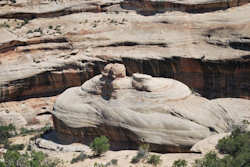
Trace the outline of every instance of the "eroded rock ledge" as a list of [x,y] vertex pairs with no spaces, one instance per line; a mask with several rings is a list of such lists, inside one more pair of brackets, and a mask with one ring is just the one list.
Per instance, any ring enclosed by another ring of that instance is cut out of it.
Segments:
[[[229,99],[209,100],[193,94],[187,86],[180,82],[172,79],[162,78],[156,78],[143,74],[135,74],[127,78],[124,65],[118,64],[110,64],[104,67],[103,73],[87,81],[80,87],[76,87],[68,89],[58,97],[54,106],[53,117],[54,123],[59,139],[65,143],[76,142],[88,143],[98,136],[103,135],[107,136],[110,140],[112,149],[136,149],[140,143],[150,143],[152,151],[163,152],[189,152],[190,147],[199,141],[211,135],[230,131],[233,124],[237,124],[243,120],[250,118],[250,101],[242,99],[230,99],[230,104],[223,102]],[[240,107],[242,113],[237,113]],[[227,106],[233,104],[232,108]]]
[[139,13],[146,15],[152,15],[158,13],[163,13],[167,11],[180,11],[192,13],[199,13],[212,12],[218,10],[223,10],[234,7],[239,6],[246,4],[250,2],[249,0],[231,0],[227,1],[221,0],[184,0],[186,1],[178,0],[126,0],[121,3],[121,4],[123,8],[131,10],[135,10]]

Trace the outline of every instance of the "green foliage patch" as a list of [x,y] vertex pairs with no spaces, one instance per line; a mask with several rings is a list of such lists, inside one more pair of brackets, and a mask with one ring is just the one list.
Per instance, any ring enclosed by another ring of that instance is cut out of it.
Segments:
[[82,151],[79,155],[71,160],[71,164],[77,163],[78,162],[83,161],[89,157],[83,152]]
[[158,155],[150,155],[148,159],[147,163],[151,164],[155,166],[159,165],[161,162],[160,156]]
[[182,159],[181,159],[174,161],[174,162],[172,166],[173,167],[186,167],[187,165],[187,161]]
[[39,152],[33,151],[30,153],[27,152],[23,154],[19,153],[18,151],[8,150],[3,156],[3,161],[0,161],[0,167],[57,167],[61,162],[62,161],[49,159],[47,155],[42,152]]
[[90,147],[94,153],[95,156],[100,156],[107,151],[108,151],[110,147],[109,140],[106,136],[102,136],[100,137],[96,137],[92,143],[91,142]]
[[215,152],[211,152],[205,155],[205,157],[201,159],[195,161],[194,166],[192,167],[250,167],[250,132],[247,132],[243,131],[239,128],[236,128],[231,134],[231,135],[220,140],[217,145],[217,149],[218,149],[220,153],[225,154],[224,158],[219,158],[216,154]]

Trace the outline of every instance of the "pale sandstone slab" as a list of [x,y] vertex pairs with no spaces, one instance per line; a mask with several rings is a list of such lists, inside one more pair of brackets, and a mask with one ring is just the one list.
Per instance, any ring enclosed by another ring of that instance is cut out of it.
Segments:
[[[242,117],[250,115],[250,110],[246,109],[245,116],[241,115],[237,118],[230,116],[227,110],[207,99],[192,94],[187,86],[175,80],[163,78],[154,78],[148,75],[140,74],[135,74],[131,77],[116,78],[120,82],[108,75],[98,75],[87,81],[80,87],[70,88],[60,95],[56,101],[52,114],[54,115],[54,124],[60,140],[66,142],[78,142],[89,143],[96,136],[104,135],[109,138],[113,149],[135,148],[141,143],[145,142],[151,144],[152,150],[162,152],[168,151],[171,152],[178,152],[187,151],[193,145],[199,141],[211,135],[230,131],[233,123]],[[246,105],[250,104],[250,100],[234,99],[231,100],[237,105],[241,105],[242,101]],[[232,109],[231,112],[236,113],[239,111]],[[119,83],[123,83],[123,86],[119,87]],[[114,82],[117,89],[113,88]]]

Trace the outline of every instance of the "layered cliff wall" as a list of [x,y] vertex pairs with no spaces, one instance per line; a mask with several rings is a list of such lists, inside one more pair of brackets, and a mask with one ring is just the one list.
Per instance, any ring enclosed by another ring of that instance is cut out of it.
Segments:
[[[237,2],[232,1],[233,5],[225,5],[230,9],[226,9],[219,3],[227,3],[223,1],[187,1],[183,2],[173,1],[113,1],[89,3],[85,3],[78,1],[69,1],[46,4],[39,3],[30,5],[23,2],[15,4],[1,4],[0,9],[0,93],[0,101],[20,100],[25,98],[57,95],[67,88],[80,85],[93,76],[99,74],[104,65],[113,62],[123,63],[126,67],[128,75],[137,72],[158,76],[173,78],[182,82],[202,95],[208,98],[225,97],[237,97],[250,98],[250,22],[249,17],[250,6],[247,0]],[[147,16],[141,15],[141,9],[155,11],[157,15]],[[183,7],[176,5],[164,6],[169,3],[187,5],[193,4],[192,8],[180,11]],[[220,11],[210,10],[208,6],[214,3],[213,8]],[[205,11],[200,5],[205,5],[210,12]],[[196,8],[201,10],[199,14],[194,14]],[[134,8],[126,8],[125,4],[130,4]],[[165,10],[158,11],[158,7]],[[170,7],[172,11],[167,12]]]

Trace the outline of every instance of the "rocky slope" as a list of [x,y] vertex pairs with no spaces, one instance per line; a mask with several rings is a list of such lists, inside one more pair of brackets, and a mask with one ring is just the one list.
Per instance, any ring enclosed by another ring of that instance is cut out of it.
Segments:
[[[65,143],[72,142],[81,142],[89,144],[94,138],[103,135],[107,136],[110,140],[112,149],[136,149],[140,143],[150,143],[150,147],[152,151],[163,152],[188,152],[191,147],[199,141],[213,134],[226,132],[230,131],[233,125],[238,125],[244,120],[250,120],[250,100],[240,99],[223,99],[209,100],[193,94],[187,86],[175,80],[163,78],[156,78],[143,74],[135,74],[131,77],[126,77],[126,73],[124,65],[118,64],[108,64],[104,69],[102,75],[98,75],[87,81],[80,87],[76,87],[68,89],[62,94],[57,99],[54,106],[53,116],[54,124],[60,140]],[[238,113],[240,108],[242,113]]]

